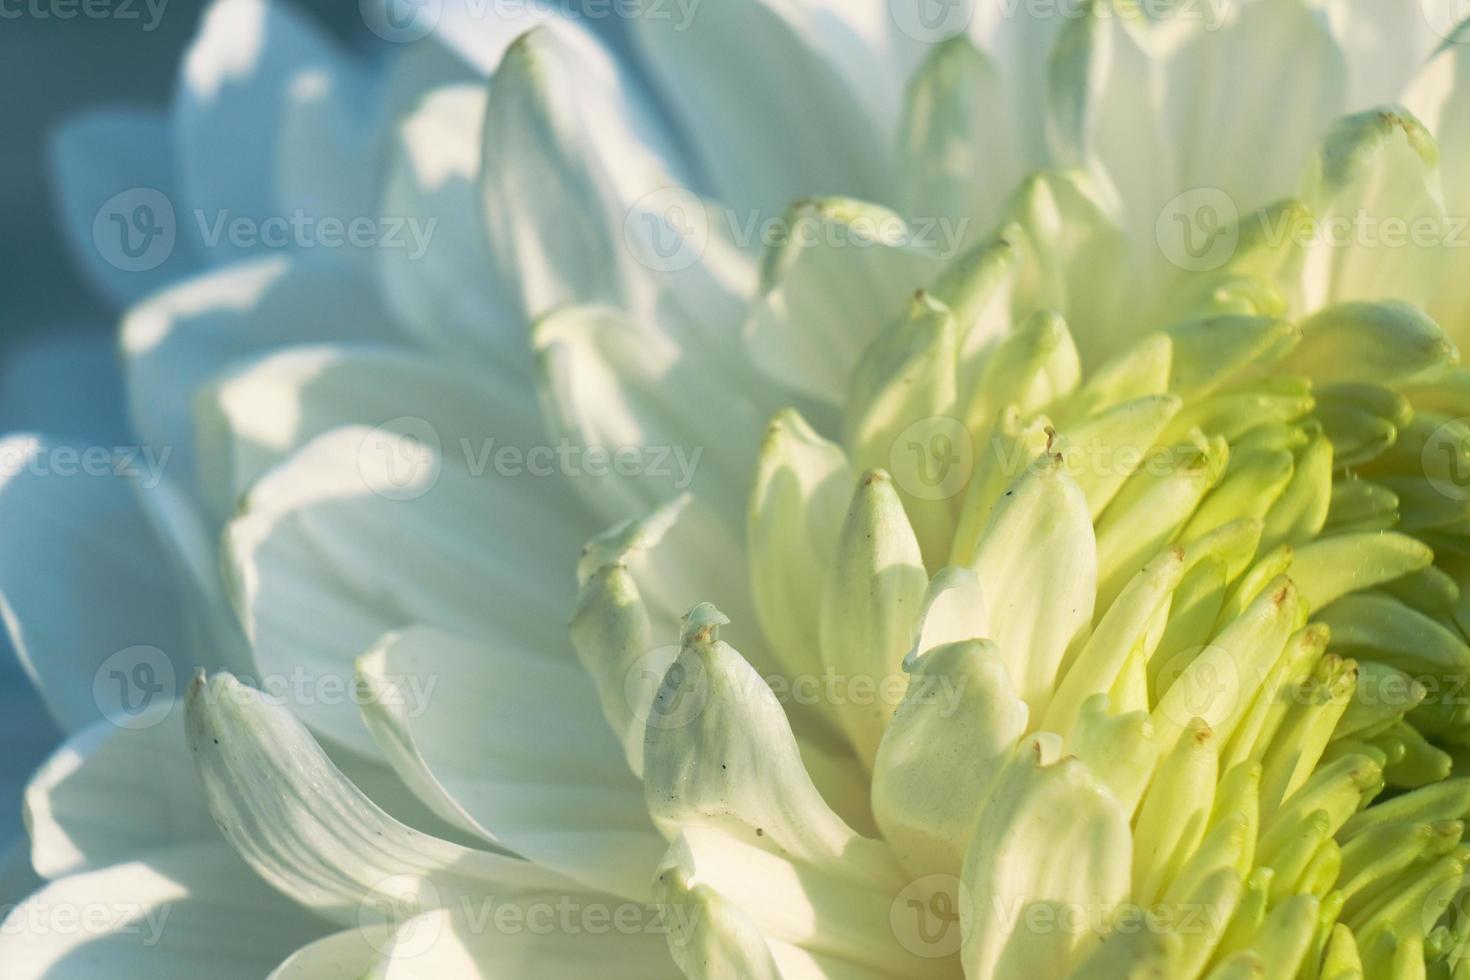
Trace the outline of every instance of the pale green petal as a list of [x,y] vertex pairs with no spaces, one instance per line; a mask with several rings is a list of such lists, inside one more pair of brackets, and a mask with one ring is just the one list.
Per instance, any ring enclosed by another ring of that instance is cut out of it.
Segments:
[[[901,664],[910,649],[928,581],[917,541],[891,478],[882,471],[874,471],[861,478],[838,540],[822,605],[821,632],[823,665],[848,689],[833,709],[860,758],[870,763],[903,688]],[[874,693],[859,697],[860,688]]]
[[1059,458],[1045,453],[1002,497],[979,544],[974,564],[988,605],[993,638],[1018,694],[1038,717],[1050,701],[1058,671],[1068,649],[1091,624],[1097,587],[1097,558],[1087,502]]
[[909,687],[879,747],[873,774],[874,811],[881,831],[906,869],[913,875],[951,874],[960,867],[989,788],[1027,727],[1028,707],[1018,699],[993,644],[970,639],[928,649],[911,668]]
[[[962,958],[967,976],[1064,976],[1094,950],[1102,937],[1091,931],[1091,922],[1106,922],[1113,909],[1127,897],[1133,843],[1126,815],[1109,792],[1098,784],[1084,764],[1074,758],[1047,759],[1035,739],[1022,743],[1000,777],[981,816],[965,862],[963,880],[969,894],[960,909],[964,933]],[[1053,928],[1033,929],[1027,914],[1053,915]],[[1081,929],[1059,928],[1059,922],[1083,922]]]
[[795,672],[816,672],[820,669],[819,612],[828,564],[836,549],[842,512],[856,478],[841,447],[820,437],[794,410],[778,414],[768,428],[750,499],[747,530],[752,592],[762,627],[781,662]]

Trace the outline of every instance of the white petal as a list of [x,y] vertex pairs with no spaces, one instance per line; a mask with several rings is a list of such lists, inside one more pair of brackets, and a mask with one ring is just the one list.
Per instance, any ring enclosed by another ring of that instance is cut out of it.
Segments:
[[174,466],[170,476],[182,478],[191,470],[194,440],[191,402],[199,386],[236,359],[286,345],[333,339],[382,339],[394,335],[370,289],[331,261],[276,256],[224,268],[174,286],[131,309],[123,322],[120,342],[131,397],[130,418],[144,443],[172,447]]
[[1344,106],[1346,67],[1323,12],[1306,0],[1283,0],[1279,2],[1232,4],[1229,19],[1222,27],[1202,19],[1192,22],[1193,33],[1169,58],[1164,89],[1169,131],[1179,153],[1178,187],[1215,188],[1230,196],[1241,213],[1292,192],[1318,138]]
[[1347,66],[1347,108],[1352,111],[1397,100],[1431,53],[1445,41],[1458,15],[1464,15],[1450,0],[1384,0],[1378,3],[1363,4],[1350,0],[1329,0],[1324,6],[1334,35],[1343,52]]
[[416,776],[430,784],[427,802],[441,801],[441,815],[538,863],[595,888],[632,898],[647,897],[650,870],[665,848],[648,817],[641,785],[627,768],[616,739],[604,723],[589,678],[578,663],[546,656],[545,651],[471,642],[429,627],[413,627],[390,635],[359,661],[359,677],[365,688],[364,718],[385,752],[412,785]]
[[718,624],[729,621],[709,604],[702,604],[689,613],[678,659],[665,675],[646,731],[644,777],[649,807],[657,822],[673,834],[698,826],[716,829],[834,876],[876,885],[902,877],[885,847],[854,832],[822,799],[805,768],[785,712],[766,683],[736,651],[718,639]]
[[361,980],[378,962],[381,950],[388,940],[387,926],[360,926],[356,928],[324,937],[296,951],[270,974],[267,980]]
[[[0,443],[0,464],[5,469],[0,488],[0,609],[17,652],[57,721],[73,732],[126,707],[102,669],[115,654],[130,660],[112,665],[125,675],[144,660],[151,671],[148,688],[122,692],[126,699],[172,697],[197,651],[185,641],[184,610],[165,551],[138,502],[131,477],[116,474],[118,463],[109,453],[88,458],[80,448],[15,435]],[[139,481],[156,481],[160,473],[148,471],[142,457],[133,460]],[[77,596],[87,597],[86,615],[68,605]],[[152,461],[160,466],[168,461],[160,455]]]
[[474,977],[484,980],[517,980],[529,976],[554,980],[577,980],[593,976],[607,980],[669,980],[679,975],[664,942],[664,910],[599,899],[567,905],[532,900],[512,910],[516,916],[502,918],[508,906],[487,899],[456,912],[434,911],[404,922],[386,946],[376,967],[362,976],[367,980],[420,980],[427,977],[443,978]]
[[904,901],[907,880],[844,880],[762,848],[760,841],[748,836],[740,838],[706,828],[689,828],[675,842],[660,872],[660,890],[671,903],[671,924],[688,923],[669,937],[671,950],[689,966],[692,951],[680,944],[714,940],[739,959],[711,964],[726,971],[756,966],[756,976],[761,976],[762,940],[782,977],[916,977],[928,973],[923,950],[909,947],[895,937],[893,909]]
[[1389,107],[1343,118],[1333,125],[1324,140],[1319,159],[1309,171],[1303,195],[1316,214],[1317,228],[1307,251],[1302,302],[1304,310],[1316,309],[1330,301],[1391,299],[1423,304],[1438,288],[1445,265],[1455,259],[1457,224],[1446,213],[1438,172],[1439,152],[1429,131],[1406,110]]
[[[224,560],[232,597],[254,646],[259,671],[274,684],[303,669],[314,682],[351,684],[354,660],[387,631],[416,622],[556,654],[566,648],[562,625],[571,600],[570,572],[586,533],[575,514],[543,491],[547,478],[474,474],[445,448],[442,453],[427,442],[433,430],[410,425],[406,429],[347,427],[330,431],[307,444],[253,488],[227,532]],[[342,698],[305,697],[293,705],[315,728],[345,745],[373,752],[354,705]]]
[[25,797],[26,824],[31,838],[31,859],[38,872],[49,879],[124,862],[142,853],[195,841],[219,841],[218,831],[206,807],[184,735],[182,703],[178,703],[160,724],[134,730],[101,721],[69,740],[52,755],[27,786]]
[[[732,533],[743,523],[749,476],[764,429],[765,413],[752,396],[740,367],[722,361],[714,349],[684,344],[644,321],[607,308],[576,308],[556,313],[539,323],[535,335],[542,400],[552,430],[584,453],[585,470],[574,484],[611,521],[639,515],[694,486],[714,511],[727,517]],[[612,467],[606,459],[594,467],[598,455],[620,461]]]
[[363,921],[385,902],[416,901],[427,909],[490,893],[520,894],[531,891],[581,892],[563,878],[518,858],[465,847],[415,831],[388,816],[340,773],[300,723],[287,711],[225,674],[206,681],[197,677],[188,694],[187,730],[210,809],[224,834],[259,875],[304,906],[345,925]]
[[79,980],[190,980],[204,976],[226,980],[258,980],[297,947],[322,935],[329,927],[276,893],[256,877],[223,842],[169,848],[130,862],[69,876],[49,884],[13,909],[0,927],[0,958],[7,980],[53,980],[59,976]]
[[[1443,161],[1449,161],[1440,169],[1446,212],[1462,226],[1470,214],[1470,175],[1459,162],[1470,158],[1470,101],[1466,95],[1466,86],[1470,84],[1470,45],[1450,44],[1424,66],[1403,97],[1405,106],[1434,134]],[[1470,332],[1462,328],[1463,312],[1470,307],[1470,278],[1451,275],[1440,277],[1438,289],[1429,302],[1428,311],[1460,341],[1470,343]],[[1456,240],[1464,244],[1467,232],[1460,227]]]
[[[260,221],[280,214],[282,204],[277,170],[292,88],[303,76],[326,75],[343,88],[362,84],[355,69],[316,28],[286,4],[272,0],[231,0],[211,5],[184,60],[173,108],[174,133],[180,161],[181,210],[199,211],[211,223],[221,214]],[[239,253],[225,241],[207,254],[211,262],[225,261]]]
[[926,219],[963,215],[971,224],[963,231],[967,237],[987,232],[1022,172],[1021,148],[1014,136],[1013,106],[997,64],[962,35],[933,48],[909,84],[904,124],[900,135],[899,156],[905,214]]
[[[666,291],[689,289],[733,315],[734,291],[744,292],[749,264],[722,245],[705,213],[701,202],[683,189],[689,182],[664,130],[608,53],[583,33],[544,26],[522,36],[508,51],[491,84],[485,128],[483,191],[486,221],[502,282],[518,287],[520,307],[533,319],[568,303],[609,303],[638,312],[651,311]],[[690,238],[662,252],[663,233]]]
[[[250,485],[314,437],[338,426],[354,424],[426,429],[448,453],[487,473],[495,464],[495,452],[509,450],[522,460],[546,440],[528,385],[509,390],[485,383],[474,373],[420,353],[370,344],[297,346],[244,362],[210,382],[194,399],[203,493],[221,517],[233,509]],[[552,494],[571,503],[570,494],[560,487]]]
[[[139,109],[87,113],[67,120],[54,136],[51,152],[58,202],[65,219],[64,229],[73,255],[93,285],[113,305],[120,308],[147,295],[169,281],[192,272],[201,262],[190,237],[178,235],[181,203],[177,191],[168,121],[158,113]],[[136,207],[151,206],[159,228],[167,228],[168,212],[158,213],[159,199],[147,191],[155,192],[174,209],[173,249],[165,254],[166,237],[155,248],[149,239],[136,263],[128,262],[129,252],[139,246],[132,224]],[[124,251],[123,233],[129,235]]]
[[688,9],[689,16],[681,16],[672,9],[638,18],[632,23],[641,48],[697,146],[700,161],[715,182],[717,194],[742,214],[773,218],[792,201],[811,194],[840,194],[881,201],[890,176],[891,127],[851,81],[858,76],[893,100],[902,82],[871,61],[858,60],[863,50],[852,31],[834,23],[836,10],[782,0],[736,0]]
[[920,233],[885,208],[837,199],[802,202],[783,218],[791,232],[766,255],[760,294],[744,326],[749,356],[768,377],[800,393],[839,405],[845,401],[848,380],[864,351],[881,330],[907,310],[915,292],[931,284],[960,243],[954,239],[959,225],[934,223]]
[[382,213],[415,221],[428,239],[425,247],[376,250],[384,293],[400,320],[430,347],[452,357],[470,357],[503,378],[529,377],[530,365],[522,330],[509,314],[515,305],[508,289],[487,273],[494,261],[478,209],[482,130],[486,107],[486,88],[474,84],[438,88],[417,105],[398,127],[382,201]]
[[[335,219],[345,224],[359,218],[395,219],[419,217],[419,212],[375,211],[379,189],[376,168],[363,167],[360,162],[378,154],[376,107],[371,92],[354,74],[315,69],[295,75],[285,93],[277,159],[276,212],[289,217],[300,213],[318,220]],[[385,242],[372,250],[348,246],[337,251],[345,261],[362,264],[374,253],[391,251],[385,223]]]
[[915,632],[915,642],[904,662],[905,670],[911,670],[920,656],[937,646],[965,640],[984,638],[990,634],[989,619],[979,578],[971,569],[950,566],[940,570],[930,581],[925,593],[921,612]]

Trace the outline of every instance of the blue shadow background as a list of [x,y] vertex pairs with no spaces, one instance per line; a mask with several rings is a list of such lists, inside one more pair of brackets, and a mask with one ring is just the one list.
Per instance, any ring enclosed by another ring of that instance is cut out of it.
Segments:
[[[37,17],[28,3],[5,4],[0,26],[0,164],[0,432],[39,431],[101,445],[127,444],[128,427],[113,344],[116,317],[89,289],[73,265],[62,235],[47,161],[50,131],[68,114],[105,103],[168,104],[179,62],[206,5],[202,0],[168,0],[155,30],[145,32],[146,14],[138,20]],[[36,695],[7,640],[0,640],[0,854],[22,829],[21,796],[25,780],[62,737]],[[295,1],[336,35],[355,42],[367,33],[355,2]],[[86,615],[85,597],[59,597],[75,615]]]

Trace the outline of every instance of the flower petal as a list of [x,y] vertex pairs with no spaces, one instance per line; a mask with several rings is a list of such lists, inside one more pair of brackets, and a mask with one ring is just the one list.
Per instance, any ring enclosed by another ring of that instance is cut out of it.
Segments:
[[510,314],[515,305],[507,288],[485,273],[495,265],[478,210],[483,127],[487,95],[483,85],[451,85],[434,90],[415,106],[397,129],[381,205],[383,214],[416,220],[421,233],[428,236],[422,247],[377,250],[379,271],[385,296],[402,323],[428,346],[450,357],[468,357],[505,379],[528,378],[531,370],[522,332]]
[[[343,424],[375,425],[396,431],[423,430],[423,435],[482,472],[494,465],[495,453],[508,447],[522,463],[546,439],[527,388],[507,390],[486,383],[473,372],[461,370],[424,354],[372,344],[296,346],[241,362],[207,384],[194,399],[203,494],[221,517],[233,509],[252,484],[313,438]],[[576,504],[563,487],[552,496],[572,508]]]
[[910,672],[910,684],[879,747],[873,774],[874,811],[881,829],[907,870],[914,875],[951,874],[960,867],[991,784],[1028,726],[1028,709],[1017,697],[993,644],[975,639],[938,646],[921,656]]
[[364,719],[383,749],[411,785],[428,783],[429,793],[419,793],[453,823],[592,887],[629,898],[647,897],[649,874],[665,846],[648,818],[641,787],[621,756],[618,743],[605,725],[586,673],[575,663],[546,656],[542,650],[469,642],[431,627],[416,626],[388,635],[358,662],[358,681],[364,689]]
[[[92,112],[67,119],[52,139],[51,155],[57,199],[65,219],[64,228],[72,254],[91,283],[112,306],[120,308],[143,297],[168,282],[194,271],[202,261],[188,237],[177,235],[179,211],[175,213],[174,249],[150,270],[108,260],[120,257],[111,250],[116,227],[97,225],[115,220],[103,213],[105,205],[116,203],[118,216],[130,222],[134,208],[146,202],[140,191],[155,191],[172,204],[179,202],[168,121],[160,114],[144,109],[122,108]],[[142,265],[152,261],[153,253],[145,250]]]
[[688,9],[688,16],[652,9],[631,23],[642,52],[696,144],[700,163],[712,177],[717,195],[743,213],[773,218],[793,200],[813,193],[850,195],[878,201],[889,183],[891,127],[863,96],[875,90],[894,100],[902,81],[865,53],[859,32],[843,29],[848,7],[774,0],[736,0]]
[[218,841],[218,831],[203,800],[183,733],[183,707],[179,702],[158,725],[130,730],[105,721],[87,728],[60,747],[30,781],[25,793],[25,818],[31,841],[31,860],[39,874],[52,879],[127,861],[139,854],[196,841]]
[[434,910],[402,923],[384,947],[378,963],[362,976],[367,980],[417,980],[424,977],[476,977],[485,980],[515,980],[530,975],[555,980],[576,980],[591,976],[615,980],[671,980],[679,975],[663,940],[665,910],[600,900],[564,905],[533,900],[507,914],[507,905],[486,900],[463,911]]
[[[491,84],[484,134],[482,191],[487,226],[502,282],[515,286],[523,313],[533,319],[570,303],[608,303],[640,314],[652,311],[665,292],[695,290],[702,304],[725,307],[726,316],[734,315],[733,301],[751,274],[748,262],[726,248],[702,214],[684,213],[704,206],[686,190],[687,174],[664,129],[608,52],[586,34],[547,25],[521,36],[508,50]],[[676,237],[672,248],[665,249],[667,234]],[[694,313],[708,317],[712,310],[695,308]]]
[[395,334],[369,289],[335,262],[277,256],[230,266],[172,286],[131,309],[122,324],[120,342],[129,392],[131,421],[145,444],[171,447],[174,465],[169,476],[182,479],[192,472],[194,449],[192,400],[199,387],[235,359],[290,344],[333,339],[385,340]]
[[900,874],[886,848],[855,833],[822,799],[806,770],[785,713],[767,684],[736,651],[718,639],[718,624],[729,621],[711,605],[701,603],[687,617],[680,655],[664,678],[646,735],[644,776],[648,803],[656,821],[673,835],[693,827],[713,828],[834,876],[854,882],[882,883]]
[[261,877],[306,907],[344,925],[360,922],[384,901],[417,901],[432,908],[502,890],[511,895],[539,891],[579,893],[583,891],[554,873],[517,858],[487,851],[474,850],[417,832],[389,817],[343,776],[299,722],[287,710],[269,704],[262,694],[223,674],[206,681],[197,677],[188,695],[187,730],[210,809],[226,837]]
[[[106,716],[111,701],[99,701],[97,685],[112,683],[97,674],[109,657],[133,647],[150,646],[149,661],[159,684],[172,685],[191,665],[192,645],[185,642],[184,607],[163,546],[139,504],[133,483],[156,484],[169,457],[140,456],[129,463],[138,470],[135,476],[118,475],[119,460],[104,452],[99,463],[80,449],[27,436],[13,436],[0,443],[6,476],[0,486],[0,605],[11,640],[54,717],[65,729],[77,731]],[[59,600],[66,596],[87,596],[91,607],[81,617]]]
[[[962,954],[966,976],[1064,976],[1097,946],[1101,939],[1088,925],[1105,921],[1128,893],[1133,845],[1127,814],[1080,760],[1073,757],[1054,759],[1034,737],[1021,744],[999,779],[980,818],[966,858],[963,880],[969,894],[960,908],[964,939]],[[1054,915],[1055,928],[1031,929],[1028,915]],[[1085,923],[1081,929],[1061,928],[1061,923]]]
[[[587,532],[556,496],[540,492],[543,480],[524,475],[505,478],[477,477],[450,454],[427,444],[428,430],[349,427],[332,430],[310,442],[253,488],[225,537],[224,560],[232,597],[253,645],[258,669],[273,683],[304,670],[313,682],[350,685],[355,659],[389,630],[416,622],[556,654],[566,647],[559,627],[572,596],[565,577]],[[370,755],[374,750],[349,699],[306,696],[292,705],[318,731]]]
[[[289,5],[275,0],[231,0],[211,5],[184,59],[173,107],[174,135],[180,161],[183,204],[211,222],[222,216],[260,221],[280,214],[285,205],[277,172],[285,144],[285,123],[291,113],[292,92],[304,77],[328,78],[339,91],[366,85],[357,68],[335,49],[325,36]],[[225,261],[239,253],[226,242],[222,248],[209,251],[211,262]]]
[[862,353],[882,329],[905,312],[915,293],[931,283],[960,243],[954,239],[956,226],[934,224],[921,234],[892,212],[877,206],[841,198],[799,202],[785,215],[781,237],[766,254],[760,292],[744,326],[747,349],[756,366],[771,379],[802,394],[841,406],[845,400],[848,381]]
[[71,875],[51,883],[11,910],[0,927],[0,959],[10,980],[44,980],[63,976],[80,980],[186,980],[203,976],[225,980],[254,980],[266,974],[292,950],[322,935],[330,927],[280,896],[257,878],[223,842],[179,846],[151,853],[138,860]]
[[994,640],[1016,690],[1037,718],[1041,717],[1054,688],[1057,672],[1069,647],[1091,624],[1098,581],[1097,549],[1086,499],[1057,456],[1044,453],[997,503],[972,565],[978,574],[987,605]]

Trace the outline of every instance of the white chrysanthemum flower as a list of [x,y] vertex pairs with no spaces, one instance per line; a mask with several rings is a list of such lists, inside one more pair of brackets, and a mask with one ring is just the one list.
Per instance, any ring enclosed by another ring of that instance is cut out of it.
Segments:
[[[435,250],[346,261],[303,250],[264,259],[177,248],[167,261],[222,264],[133,306],[122,333],[139,433],[184,455],[142,509],[108,483],[109,518],[24,479],[1,499],[70,527],[124,528],[187,585],[90,561],[95,534],[6,545],[93,575],[118,610],[79,623],[28,614],[23,570],[0,569],[34,671],[72,725],[95,718],[98,664],[138,642],[256,679],[264,695],[222,674],[190,688],[187,750],[176,718],[135,731],[102,725],[78,736],[38,777],[28,797],[35,865],[53,882],[11,914],[0,937],[6,975],[256,975],[311,938],[278,977],[511,975],[903,976],[1206,969],[1397,970],[1453,957],[1465,924],[1438,916],[1458,892],[1464,785],[1444,780],[1466,719],[1422,687],[1465,664],[1459,597],[1457,484],[1463,387],[1442,334],[1409,300],[1453,327],[1464,308],[1443,220],[1470,201],[1455,171],[1441,191],[1429,129],[1457,159],[1464,110],[1454,46],[1420,69],[1435,39],[1417,7],[1259,0],[1210,19],[984,5],[934,35],[911,8],[736,0],[632,22],[642,64],[678,123],[672,133],[632,75],[573,24],[480,42],[472,6],[439,26],[491,81],[427,44],[401,57],[387,85],[257,0],[222,0],[189,58],[170,139],[158,121],[101,122],[75,138],[106,138],[183,212],[267,219],[293,210],[439,219]],[[1429,243],[1298,240],[1304,218],[1430,220]],[[599,525],[651,512],[587,550],[572,656],[563,633],[577,548]],[[118,192],[107,169],[77,209],[90,243],[98,207]],[[1182,903],[1218,913],[1211,932],[1160,921]],[[1034,907],[1085,913],[1080,930],[1018,920]],[[57,908],[112,913],[91,932],[56,927]],[[156,155],[121,152],[165,141],[183,148],[177,185]],[[1364,677],[1403,692],[1383,704],[1347,704]],[[715,640],[726,609],[754,668]],[[533,361],[505,325],[537,320]],[[1325,654],[1317,609],[1354,656]],[[1414,791],[1355,815],[1385,785]],[[1402,96],[1414,112],[1392,109],[1330,120]],[[535,378],[553,441],[529,409]],[[1443,471],[1413,467],[1442,444]],[[950,771],[962,751],[994,764]]]

